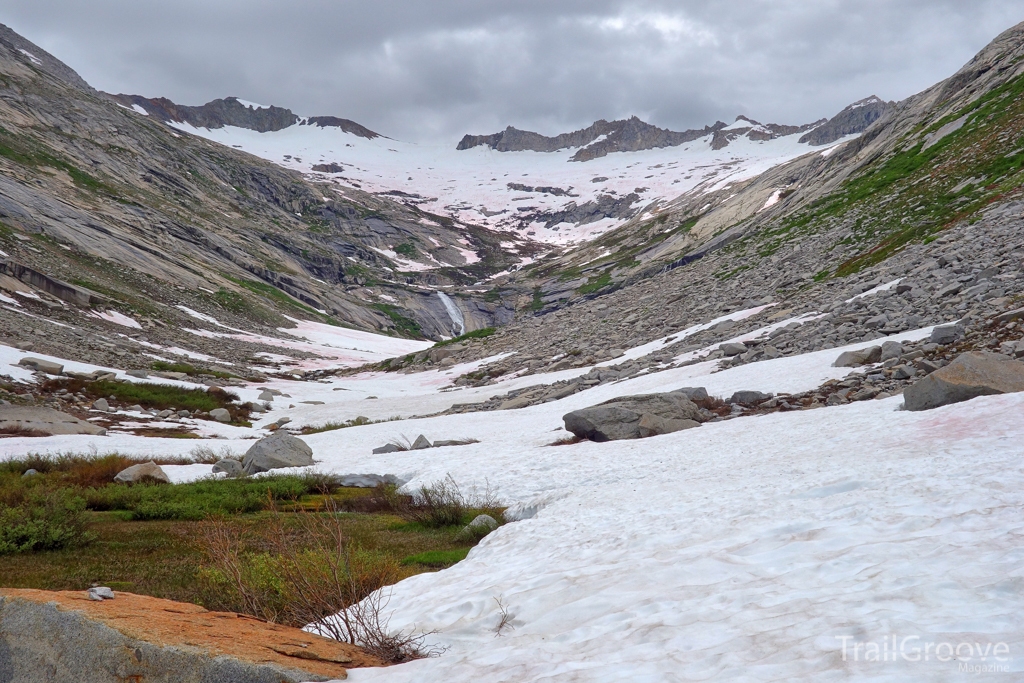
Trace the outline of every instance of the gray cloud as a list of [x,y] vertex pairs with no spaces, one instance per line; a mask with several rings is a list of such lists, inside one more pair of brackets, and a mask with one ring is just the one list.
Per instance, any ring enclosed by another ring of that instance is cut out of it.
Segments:
[[888,100],[904,98],[951,74],[998,33],[1024,19],[1024,0],[691,0],[637,2],[604,0],[373,0],[216,0],[90,0],[6,0],[1,20],[68,63],[95,87],[108,91],[167,97],[189,105],[228,95],[289,107],[301,114],[330,114],[351,118],[393,138],[451,142],[466,132],[490,133],[510,124],[551,134],[587,125],[596,119],[636,115],[658,125],[681,129],[733,118],[739,112],[764,121],[802,123],[833,114],[850,102],[873,93]]

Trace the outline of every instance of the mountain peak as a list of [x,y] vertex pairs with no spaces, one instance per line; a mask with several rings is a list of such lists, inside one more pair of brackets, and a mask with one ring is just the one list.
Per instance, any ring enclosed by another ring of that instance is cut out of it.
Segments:
[[634,115],[627,119],[610,121],[599,119],[586,128],[554,136],[548,136],[507,126],[503,132],[489,135],[465,135],[457,146],[458,151],[485,145],[500,152],[521,151],[551,152],[564,149],[579,148],[570,161],[586,161],[619,151],[634,151],[679,145],[713,133],[726,125],[718,121],[714,126],[680,132],[662,129],[647,123]]
[[800,138],[799,142],[806,143],[815,146],[829,144],[847,135],[861,133],[894,106],[873,95],[867,97],[850,104],[832,118],[811,130]]

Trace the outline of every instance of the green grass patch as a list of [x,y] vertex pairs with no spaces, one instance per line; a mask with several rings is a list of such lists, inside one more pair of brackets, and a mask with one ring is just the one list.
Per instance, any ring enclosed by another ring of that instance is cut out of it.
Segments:
[[586,295],[598,292],[608,286],[612,283],[611,276],[611,270],[609,269],[596,276],[590,277],[587,282],[576,290],[579,294]]
[[124,520],[200,520],[216,515],[252,513],[267,510],[272,504],[284,501],[296,502],[305,496],[316,492],[311,479],[293,476],[281,476],[256,479],[214,480],[175,485],[145,484],[130,486],[108,486],[84,491],[86,506],[93,511],[120,511]]
[[492,336],[496,332],[496,328],[492,327],[486,327],[476,330],[474,330],[450,339],[438,342],[434,346],[435,348],[454,344],[471,339],[480,339]]
[[116,197],[114,189],[65,160],[61,158],[52,150],[40,143],[25,136],[16,134],[0,126],[0,155],[20,165],[35,167],[49,167],[65,171],[79,187],[95,192],[102,192]]
[[404,336],[415,338],[423,338],[423,332],[418,322],[413,319],[402,314],[398,309],[391,305],[382,303],[377,303],[370,305],[386,314],[393,322],[397,331]]
[[277,303],[287,307],[303,311],[330,324],[338,326],[338,322],[331,317],[322,313],[299,301],[283,291],[267,283],[239,278],[235,278],[224,274],[225,278],[247,289],[252,292],[265,297]]
[[153,370],[165,372],[177,372],[184,373],[191,376],[204,375],[209,375],[223,379],[233,377],[230,373],[221,371],[207,370],[201,370],[190,364],[178,362],[174,363],[163,361],[155,361],[150,365]]
[[459,548],[461,549],[443,550],[436,550],[428,551],[405,557],[401,562],[402,566],[419,565],[432,568],[447,568],[465,559],[471,548]]
[[394,248],[395,253],[408,258],[414,258],[417,254],[417,250],[415,246],[412,242],[407,242],[396,245]]
[[542,297],[541,289],[539,286],[535,286],[533,290],[533,294],[530,306],[530,311],[537,312],[543,308],[544,304]]
[[195,411],[209,411],[217,408],[226,407],[223,401],[219,400],[213,395],[201,389],[188,389],[169,385],[141,382],[125,382],[101,381],[86,384],[84,388],[91,395],[99,397],[115,396],[117,400],[129,403],[136,403],[148,408],[164,409],[173,408]]

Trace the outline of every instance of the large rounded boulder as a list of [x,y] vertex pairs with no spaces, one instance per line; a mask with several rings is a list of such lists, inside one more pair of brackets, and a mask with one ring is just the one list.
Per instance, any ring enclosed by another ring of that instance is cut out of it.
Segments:
[[594,406],[571,412],[563,416],[566,430],[578,437],[596,441],[604,441],[639,438],[668,433],[698,426],[704,419],[698,407],[683,392],[669,392],[657,394],[639,395],[619,397]]
[[253,474],[274,469],[309,466],[314,464],[312,456],[312,450],[303,440],[283,432],[278,432],[256,442],[243,456],[242,467],[246,474]]

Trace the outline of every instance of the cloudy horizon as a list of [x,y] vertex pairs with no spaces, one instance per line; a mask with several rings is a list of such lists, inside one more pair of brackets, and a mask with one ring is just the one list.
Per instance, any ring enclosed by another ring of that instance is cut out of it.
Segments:
[[168,98],[190,106],[227,96],[286,107],[302,115],[333,115],[349,118],[392,138],[449,143],[467,133],[493,133],[510,125],[551,135],[587,126],[595,120],[637,116],[653,124],[677,130],[699,127],[742,114],[764,122],[799,124],[834,115],[847,104],[870,95],[898,101],[952,74],[995,36],[1024,19],[1024,0],[936,1],[915,0],[692,2],[446,0],[430,3],[387,0],[371,3],[317,0],[287,3],[259,0],[149,2],[40,0],[9,0],[0,20],[67,63],[99,90]]

